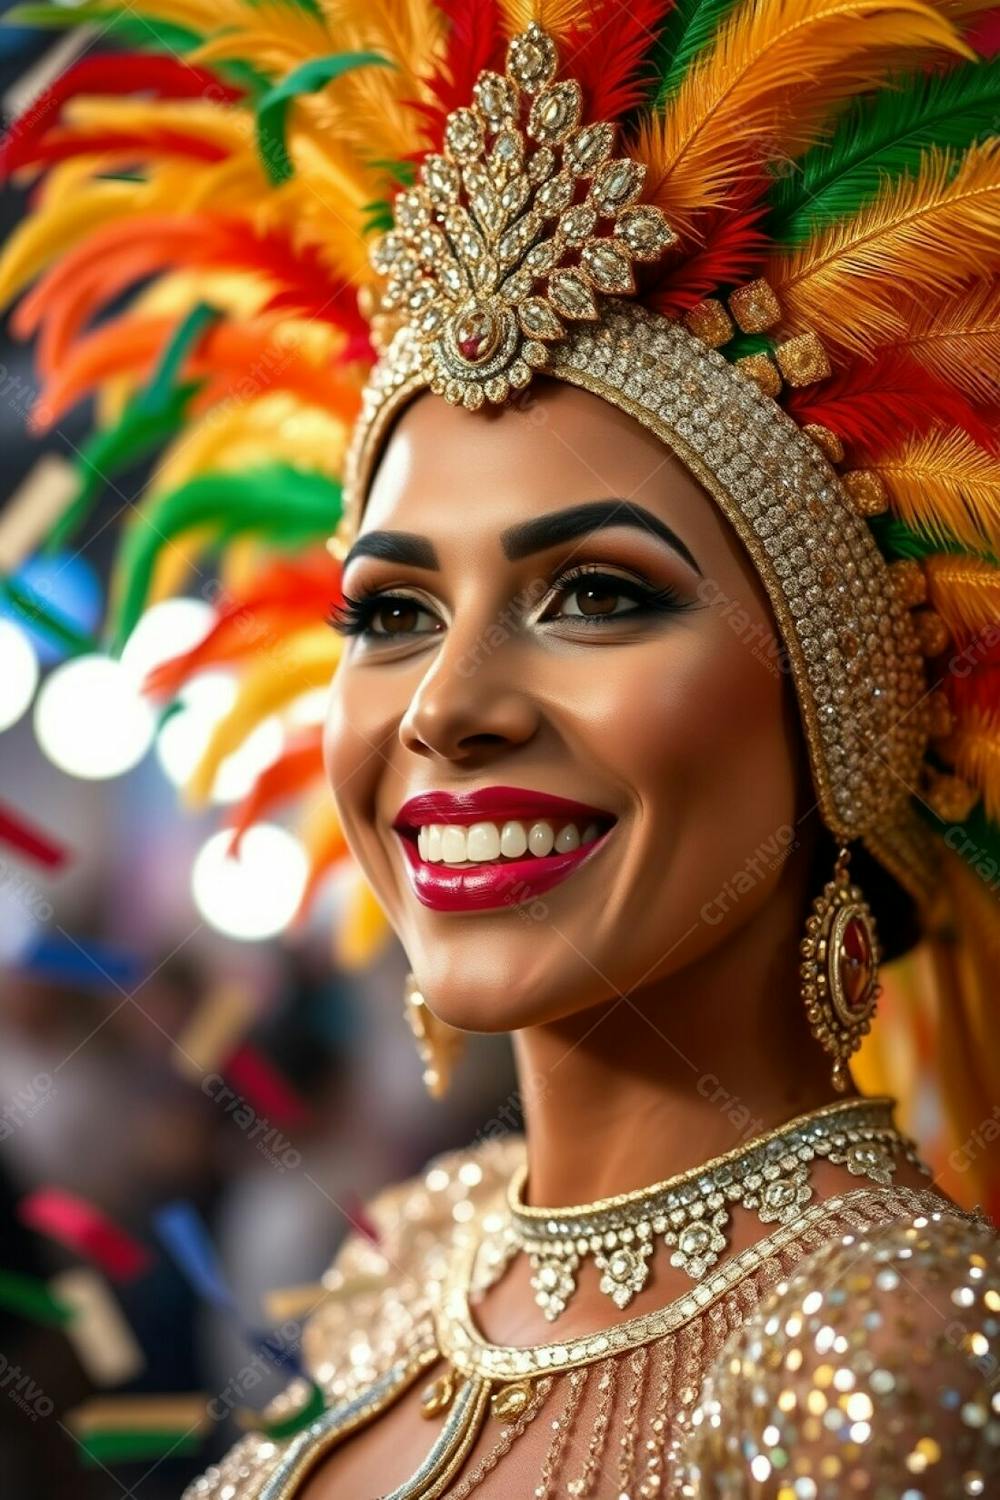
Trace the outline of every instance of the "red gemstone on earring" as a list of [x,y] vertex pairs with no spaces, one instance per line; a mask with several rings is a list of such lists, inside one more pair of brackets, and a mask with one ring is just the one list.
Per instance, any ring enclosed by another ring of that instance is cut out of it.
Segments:
[[844,927],[838,958],[839,975],[845,1003],[852,1012],[861,1014],[867,1007],[875,975],[871,939],[866,925],[860,917],[852,917]]

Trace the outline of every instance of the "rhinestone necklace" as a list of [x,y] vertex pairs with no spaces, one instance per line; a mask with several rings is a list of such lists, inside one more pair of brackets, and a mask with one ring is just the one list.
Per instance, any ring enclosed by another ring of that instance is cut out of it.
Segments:
[[731,1204],[755,1210],[761,1223],[789,1224],[813,1195],[809,1163],[821,1156],[881,1185],[891,1185],[899,1154],[930,1176],[913,1143],[894,1126],[892,1116],[896,1101],[886,1095],[825,1105],[693,1169],[652,1186],[585,1205],[557,1209],[529,1206],[522,1201],[528,1165],[516,1170],[506,1190],[509,1215],[507,1241],[510,1256],[521,1250],[529,1256],[536,1301],[550,1322],[560,1315],[575,1290],[580,1264],[590,1256],[601,1274],[600,1289],[621,1309],[646,1285],[658,1236],[671,1251],[670,1263],[699,1282],[727,1247]]

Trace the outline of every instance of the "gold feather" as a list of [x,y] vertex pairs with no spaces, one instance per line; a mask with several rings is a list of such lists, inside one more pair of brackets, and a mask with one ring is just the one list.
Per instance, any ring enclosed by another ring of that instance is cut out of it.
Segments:
[[558,41],[562,39],[574,25],[581,25],[587,21],[592,7],[588,0],[501,0],[501,8],[506,18],[508,35],[516,35],[525,29],[531,21],[536,21]]
[[923,565],[928,584],[929,602],[955,634],[974,633],[993,626],[1000,617],[1000,566],[978,558],[939,553],[924,559]]
[[908,440],[876,464],[869,465],[885,480],[895,511],[907,524],[944,540],[953,538],[974,549],[1000,548],[1000,459],[978,446],[964,431],[952,428],[937,430]]
[[929,298],[913,310],[901,339],[892,343],[947,383],[952,384],[972,400],[989,404],[1000,402],[1000,282],[972,285],[942,300]]
[[1000,718],[982,709],[971,709],[962,719],[947,739],[937,742],[935,747],[946,761],[953,766],[959,776],[982,793],[984,810],[990,821],[1000,817]]
[[816,329],[826,341],[857,354],[870,354],[879,344],[906,340],[908,308],[916,313],[918,303],[958,293],[972,278],[991,275],[1000,265],[1000,140],[994,139],[969,149],[957,163],[954,153],[933,148],[925,153],[920,171],[889,184],[880,195],[853,217],[828,227],[803,246],[774,256],[766,273],[778,295],[790,329]]
[[646,116],[631,154],[647,164],[646,196],[661,207],[678,230],[691,232],[699,211],[719,203],[741,178],[768,162],[796,155],[817,137],[832,106],[861,87],[880,81],[886,67],[905,58],[911,49],[943,48],[969,54],[950,22],[920,0],[771,0],[745,0],[721,29],[709,55],[687,75],[664,111]]

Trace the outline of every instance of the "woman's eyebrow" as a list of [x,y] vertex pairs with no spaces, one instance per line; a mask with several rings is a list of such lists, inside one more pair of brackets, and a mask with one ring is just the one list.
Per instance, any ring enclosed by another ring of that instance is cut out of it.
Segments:
[[[523,522],[502,532],[500,539],[505,556],[512,561],[590,533],[613,526],[627,526],[652,533],[661,539],[702,577],[702,570],[686,545],[666,523],[642,506],[619,497],[582,503]],[[390,531],[373,531],[364,534],[355,541],[343,560],[342,571],[357,557],[369,556],[389,562],[435,571],[440,565],[436,550],[428,538],[413,533]]]
[[585,502],[520,523],[501,533],[501,542],[506,557],[513,561],[549,547],[610,526],[627,526],[653,533],[677,553],[702,577],[702,572],[695,558],[685,544],[665,522],[642,506],[619,497]]
[[435,548],[427,538],[413,533],[390,531],[373,531],[364,534],[356,540],[343,559],[342,572],[346,570],[349,563],[358,556],[368,556],[394,563],[432,570],[439,569],[439,559]]

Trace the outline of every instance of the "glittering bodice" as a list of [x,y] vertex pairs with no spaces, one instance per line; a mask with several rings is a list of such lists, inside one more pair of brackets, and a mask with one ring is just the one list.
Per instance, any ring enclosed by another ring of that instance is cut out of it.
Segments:
[[[515,1138],[437,1160],[422,1177],[387,1190],[369,1208],[382,1240],[349,1239],[324,1281],[326,1295],[305,1326],[305,1365],[325,1396],[327,1410],[284,1439],[250,1433],[186,1492],[185,1500],[292,1500],[322,1457],[355,1429],[373,1420],[450,1355],[454,1389],[441,1417],[428,1422],[428,1462],[389,1499],[509,1500],[515,1473],[518,1497],[591,1496],[597,1500],[775,1495],[780,1500],[820,1500],[847,1495],[959,1496],[1000,1494],[1000,1240],[988,1220],[953,1208],[930,1189],[860,1188],[812,1206],[746,1251],[723,1260],[697,1294],[590,1338],[587,1354],[555,1343],[527,1352],[515,1370],[513,1351],[458,1347],[440,1312],[462,1294],[463,1247],[496,1222],[504,1187],[524,1147]],[[300,1380],[273,1404],[269,1419],[291,1414],[307,1393]]]

